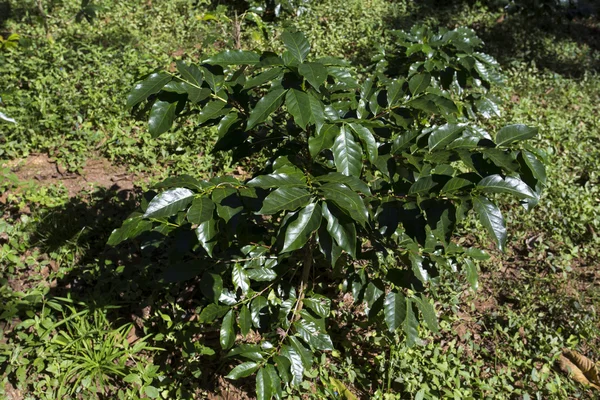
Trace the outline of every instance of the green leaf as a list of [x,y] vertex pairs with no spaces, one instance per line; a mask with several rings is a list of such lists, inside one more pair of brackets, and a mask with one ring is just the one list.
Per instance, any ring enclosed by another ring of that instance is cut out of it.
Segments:
[[306,127],[311,121],[312,114],[309,99],[309,95],[305,93],[295,89],[289,89],[286,95],[286,105],[290,114],[293,116],[294,120],[302,129],[306,129]]
[[283,248],[281,251],[282,253],[289,252],[302,248],[306,243],[312,234],[319,228],[321,221],[321,206],[317,203],[312,203],[307,206],[298,212],[296,219],[289,224],[286,229]]
[[144,388],[144,392],[150,399],[154,399],[159,398],[160,394],[159,390],[153,386],[147,386]]
[[220,344],[223,349],[228,349],[232,347],[234,343],[235,339],[235,335],[234,320],[233,310],[229,310],[223,319],[222,324],[220,330]]
[[496,135],[496,142],[498,146],[504,146],[512,143],[518,141],[529,139],[534,137],[538,134],[538,129],[521,124],[516,124],[503,127]]
[[243,296],[247,293],[250,287],[250,282],[248,277],[245,271],[240,264],[235,264],[232,270],[232,281],[236,289],[241,289]]
[[436,128],[431,134],[428,139],[428,146],[430,152],[435,150],[443,148],[459,136],[460,133],[465,129],[466,125],[464,124],[446,124]]
[[209,199],[205,197],[194,198],[191,207],[188,209],[187,216],[188,221],[193,224],[199,224],[203,222],[207,221],[212,218],[215,207],[214,202]]
[[360,192],[368,196],[372,194],[369,188],[366,183],[365,183],[357,177],[344,175],[338,172],[332,172],[325,175],[323,175],[316,178],[316,180],[320,182],[343,183],[351,189],[357,192]]
[[499,208],[493,203],[483,196],[473,198],[473,203],[474,209],[478,216],[482,224],[493,238],[497,244],[500,250],[504,250],[505,242],[506,244],[507,233],[504,219]]
[[478,111],[483,117],[487,119],[491,118],[495,116],[500,117],[501,113],[499,105],[495,103],[491,98],[483,97],[475,101],[475,105]]
[[328,183],[323,185],[319,188],[326,199],[333,202],[360,224],[364,226],[368,219],[369,214],[361,197],[355,192],[343,184],[335,183]]
[[286,90],[284,89],[275,89],[270,92],[259,100],[255,107],[250,113],[247,124],[247,130],[250,130],[258,124],[264,122],[268,117],[272,113],[281,106]]
[[267,307],[268,303],[266,298],[262,296],[259,296],[252,300],[250,307],[251,315],[251,319],[253,324],[256,328],[260,328],[260,322],[261,310]]
[[479,61],[475,61],[474,65],[475,69],[479,74],[481,78],[487,81],[498,85],[502,84],[503,80],[501,75],[497,71],[497,69],[492,66],[487,66]]
[[427,73],[421,73],[413,76],[409,81],[409,88],[413,96],[414,96],[422,92],[430,85],[431,79],[431,74]]
[[153,105],[150,112],[148,121],[149,131],[152,137],[155,138],[161,134],[169,130],[171,127],[175,118],[175,112],[177,107],[177,103],[157,100]]
[[[276,355],[272,357],[276,364],[278,374],[285,383],[289,383],[292,378],[290,375],[290,369],[291,365],[289,359],[280,355]],[[283,348],[290,346],[283,345],[281,354],[283,354]]]
[[307,321],[302,318],[294,323],[294,326],[300,337],[314,349],[317,350],[328,351],[333,350],[333,344],[330,337],[326,334],[319,331],[318,327],[312,322]]
[[430,175],[427,176],[423,176],[417,179],[417,181],[411,186],[409,190],[409,194],[414,195],[428,195],[431,191],[437,184]]
[[269,282],[275,280],[278,276],[276,272],[269,268],[263,267],[258,267],[256,268],[250,268],[245,270],[250,280],[260,282]]
[[251,316],[249,308],[246,306],[242,306],[239,315],[239,325],[242,336],[246,336],[249,332],[252,324]]
[[315,294],[310,297],[303,299],[303,304],[307,307],[313,311],[319,316],[323,318],[327,318],[330,313],[331,304],[331,300],[324,296]]
[[196,229],[196,235],[200,244],[206,251],[209,256],[212,257],[214,248],[216,244],[216,240],[213,240],[218,233],[217,224],[215,220],[212,218],[199,224],[199,225]]
[[209,185],[205,182],[199,180],[189,175],[184,174],[167,178],[161,182],[153,186],[153,188],[169,188],[182,187],[195,190],[202,190]]
[[347,127],[343,125],[333,144],[332,150],[337,171],[345,175],[360,177],[362,166],[362,149],[355,141],[353,135]]
[[205,63],[224,66],[231,65],[254,65],[260,63],[260,55],[256,53],[251,51],[237,50],[226,50],[226,51],[216,54],[202,62]]
[[529,168],[536,179],[545,184],[547,179],[545,165],[541,162],[540,162],[536,156],[530,152],[526,151],[522,151],[521,154],[526,164]]
[[418,130],[413,130],[405,133],[395,138],[392,145],[392,154],[396,154],[409,147],[412,142],[420,133]]
[[214,304],[210,304],[204,308],[200,314],[199,319],[199,323],[211,323],[216,319],[226,314],[231,308],[227,306],[218,305]]
[[201,110],[196,121],[198,124],[202,124],[208,121],[219,117],[226,114],[228,110],[223,108],[228,104],[220,100],[215,100],[207,103]]
[[439,332],[438,322],[434,306],[430,302],[426,297],[422,294],[420,298],[414,298],[414,302],[415,301],[422,315],[425,322],[430,330],[435,333]]
[[446,183],[441,190],[443,192],[447,193],[451,193],[461,189],[463,189],[470,186],[474,186],[473,182],[467,179],[459,177],[453,177],[447,182]]
[[158,73],[154,73],[150,75],[142,81],[136,84],[127,96],[127,107],[130,108],[151,96],[150,95],[158,93],[167,83],[171,81],[172,77],[171,75],[165,72],[160,72]]
[[241,378],[247,377],[253,374],[258,369],[260,365],[256,362],[244,362],[233,369],[226,377],[226,378],[234,380]]
[[146,220],[142,219],[142,215],[135,217],[127,219],[120,228],[115,229],[111,234],[107,242],[108,246],[114,246],[126,240],[131,239],[136,237],[140,234],[151,229],[153,225],[151,221]]
[[3,121],[16,124],[16,120],[7,116],[7,115],[1,112],[0,113],[0,120],[4,120]]
[[390,332],[392,333],[401,326],[406,316],[406,302],[405,297],[402,293],[396,292],[389,292],[386,296],[384,302],[384,318]]
[[310,153],[313,158],[317,157],[320,152],[325,149],[330,149],[333,145],[334,141],[340,132],[340,127],[337,125],[331,125],[327,124],[322,127],[321,132],[314,136],[310,136],[308,140],[309,148]]
[[410,253],[409,257],[411,264],[411,268],[414,274],[421,282],[426,283],[429,279],[429,275],[428,271],[424,268],[423,263],[424,260],[423,257],[417,254]]
[[297,187],[283,187],[275,190],[268,195],[265,199],[262,207],[259,213],[265,215],[270,215],[285,210],[295,210],[308,204],[312,195],[304,189]]
[[472,289],[475,291],[478,289],[478,273],[476,265],[470,260],[466,258],[465,263],[466,275],[468,283],[470,284]]
[[299,354],[305,369],[311,369],[313,362],[313,353],[301,343],[299,339],[293,336],[288,336],[288,339],[293,349]]
[[204,296],[213,302],[217,303],[220,297],[223,290],[223,281],[220,275],[211,273],[205,272],[202,277],[199,284],[200,289]]
[[[287,345],[283,345],[281,350],[281,354],[286,357],[289,361],[292,378],[291,381],[292,385],[297,386],[301,384],[303,379],[304,370],[304,366],[301,359],[300,355],[296,350],[291,347]],[[278,370],[279,368],[279,361],[278,363]],[[280,372],[281,375],[281,369]]]
[[183,79],[188,83],[194,86],[199,89],[202,85],[204,79],[201,70],[197,66],[192,64],[188,65],[184,62],[179,60],[176,62],[177,68]]
[[222,75],[222,70],[215,74],[209,70],[209,68],[202,66],[200,68],[204,77],[205,82],[206,82],[214,93],[218,93],[221,89],[225,79],[223,73]]
[[387,88],[387,97],[388,107],[391,107],[399,101],[404,95],[402,88],[405,82],[404,79],[394,79]]
[[328,74],[327,68],[323,64],[310,62],[312,63],[304,63],[298,66],[298,72],[317,90],[319,90],[319,87],[326,81]]
[[292,186],[302,187],[306,187],[306,183],[296,175],[291,175],[284,173],[274,173],[272,174],[264,175],[260,175],[247,182],[247,185],[251,187],[270,188],[276,188]]
[[535,199],[537,196],[530,187],[518,178],[510,177],[503,178],[499,175],[495,174],[484,178],[478,183],[476,187],[481,190],[488,193],[506,193],[511,194],[519,198],[524,199],[526,198]]
[[283,394],[282,393],[282,388],[281,386],[282,380],[277,372],[275,368],[272,364],[265,365],[265,369],[269,377],[273,394],[276,399],[281,399]]
[[373,165],[376,161],[378,156],[378,150],[377,143],[371,130],[371,129],[359,124],[355,123],[351,123],[350,126],[352,130],[356,133],[363,145],[366,151],[369,160]]
[[311,95],[308,96],[309,101],[311,114],[311,122],[315,123],[317,133],[320,133],[325,122],[324,106],[322,102],[318,99]]
[[294,33],[288,31],[284,31],[281,37],[283,41],[286,48],[290,53],[299,63],[303,63],[310,51],[310,45],[303,33],[298,32]]
[[143,216],[145,218],[163,218],[172,216],[186,208],[192,201],[194,194],[191,190],[183,188],[173,188],[175,189],[170,189],[154,197],[149,204]]
[[265,368],[260,368],[256,376],[256,386],[257,400],[270,400],[272,396],[272,385],[270,377]]
[[414,314],[411,301],[406,301],[406,316],[402,325],[404,333],[405,333],[407,342],[406,343],[409,348],[414,346],[415,344],[419,342],[418,329],[418,322]]
[[352,258],[356,259],[356,243],[357,241],[356,228],[353,222],[345,222],[343,223],[331,213],[326,203],[323,203],[322,210],[323,217],[327,220],[327,231],[335,241],[339,247],[346,251]]
[[248,89],[260,86],[266,83],[276,79],[282,74],[282,68],[276,67],[278,68],[273,68],[259,74],[247,80],[244,86],[244,89]]

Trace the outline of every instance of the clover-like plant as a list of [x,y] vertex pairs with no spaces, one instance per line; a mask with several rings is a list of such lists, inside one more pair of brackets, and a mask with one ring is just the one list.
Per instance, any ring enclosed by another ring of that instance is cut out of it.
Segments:
[[191,176],[172,176],[155,187],[159,192],[110,236],[109,245],[137,237],[157,248],[159,241],[175,241],[176,251],[170,251],[167,278],[198,278],[205,305],[198,323],[219,325],[221,347],[233,358],[242,360],[227,376],[233,380],[255,374],[258,399],[279,398],[285,385],[299,385],[319,352],[332,351],[336,345],[327,332],[339,287],[350,293],[356,303],[364,303],[368,320],[382,331],[402,332],[409,346],[418,342],[419,315],[430,329],[437,330],[436,312],[422,290],[435,282],[439,269],[463,270],[474,287],[478,276],[472,258],[487,257],[483,251],[458,245],[454,232],[472,212],[501,250],[505,245],[507,233],[502,213],[495,202],[498,193],[514,195],[529,207],[537,202],[545,179],[545,167],[536,152],[521,141],[536,137],[537,129],[521,125],[508,125],[493,133],[483,128],[479,121],[500,112],[495,100],[488,94],[491,85],[500,81],[497,64],[491,57],[475,51],[481,42],[466,28],[436,33],[420,28],[401,34],[396,48],[379,56],[371,77],[359,81],[348,63],[332,58],[310,59],[310,45],[301,32],[283,32],[284,52],[224,51],[196,65],[177,62],[177,73],[157,72],[136,84],[126,100],[130,108],[148,100],[150,133],[155,137],[171,128],[178,114],[185,112],[199,126],[217,125],[216,151],[230,151],[235,161],[256,155],[269,161],[249,180],[225,176],[203,181]]

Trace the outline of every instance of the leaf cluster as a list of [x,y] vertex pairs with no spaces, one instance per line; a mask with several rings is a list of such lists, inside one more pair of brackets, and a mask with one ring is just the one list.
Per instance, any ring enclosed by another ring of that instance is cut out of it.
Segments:
[[[501,250],[505,246],[507,233],[501,210],[496,203],[497,194],[512,194],[528,209],[537,203],[546,178],[544,164],[534,149],[521,142],[536,137],[537,129],[518,124],[508,125],[491,134],[478,121],[499,113],[499,106],[489,93],[491,86],[502,82],[495,60],[475,50],[482,42],[468,29],[432,33],[416,27],[409,33],[399,32],[396,52],[379,55],[371,76],[361,81],[345,61],[331,58],[310,59],[310,45],[301,32],[283,32],[284,52],[224,51],[197,65],[177,62],[177,74],[157,71],[135,85],[126,101],[131,108],[147,101],[149,130],[155,136],[170,130],[178,115],[192,116],[197,126],[216,126],[219,134],[214,151],[230,151],[235,160],[263,153],[270,161],[248,181],[223,176],[204,181],[191,176],[172,176],[155,187],[159,192],[110,236],[109,245],[137,237],[154,249],[174,237],[177,250],[170,252],[171,264],[165,278],[174,280],[198,277],[206,303],[199,316],[200,323],[219,323],[219,342],[229,357],[243,360],[227,376],[233,380],[256,374],[257,398],[282,397],[282,387],[300,385],[316,354],[335,349],[328,331],[328,318],[335,306],[327,289],[330,279],[338,280],[358,303],[364,303],[368,320],[391,333],[401,330],[410,346],[418,343],[419,316],[432,331],[438,330],[435,308],[425,296],[416,294],[434,282],[438,270],[464,267],[472,287],[477,285],[477,270],[469,257],[486,258],[483,252],[455,244],[454,232],[471,212],[475,215]],[[246,339],[251,331],[261,333],[259,342],[238,344],[237,334]],[[381,257],[395,261],[381,274]],[[309,283],[311,273],[318,278]]]

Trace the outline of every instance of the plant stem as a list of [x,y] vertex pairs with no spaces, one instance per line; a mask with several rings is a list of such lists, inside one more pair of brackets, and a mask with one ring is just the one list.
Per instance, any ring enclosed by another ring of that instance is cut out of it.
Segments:
[[308,242],[304,250],[303,267],[301,280],[300,284],[299,293],[293,318],[295,320],[299,319],[299,314],[303,306],[303,302],[308,284],[308,281],[313,260],[313,237]]

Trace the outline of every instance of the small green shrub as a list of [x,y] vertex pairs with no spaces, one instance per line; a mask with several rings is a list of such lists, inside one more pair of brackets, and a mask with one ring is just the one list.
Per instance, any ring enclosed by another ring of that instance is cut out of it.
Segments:
[[545,180],[545,167],[533,148],[522,142],[537,136],[537,129],[522,125],[507,125],[491,135],[477,123],[498,113],[497,101],[489,95],[489,87],[501,81],[496,61],[475,49],[481,44],[470,29],[434,32],[418,27],[407,33],[399,33],[399,50],[379,55],[371,77],[359,81],[347,62],[329,57],[311,60],[309,43],[302,33],[287,31],[281,36],[286,50],[280,55],[271,52],[227,51],[214,55],[199,65],[177,62],[177,74],[156,71],[134,86],[126,101],[131,108],[147,101],[149,131],[155,137],[169,130],[179,114],[196,114],[192,120],[199,126],[217,126],[219,136],[214,151],[231,151],[234,162],[259,155],[269,160],[251,179],[218,177],[203,181],[187,175],[170,177],[154,188],[161,191],[113,232],[108,242],[113,246],[124,240],[138,238],[147,249],[175,242],[165,277],[169,281],[198,277],[205,304],[198,322],[218,325],[219,341],[227,359],[243,360],[226,376],[234,380],[255,374],[257,398],[281,398],[283,387],[300,385],[318,353],[332,351],[335,345],[329,334],[329,318],[338,306],[335,294],[340,288],[350,293],[355,303],[364,303],[366,316],[375,329],[392,335],[401,330],[409,348],[418,343],[418,316],[434,333],[438,328],[436,312],[423,290],[436,283],[438,271],[464,269],[473,288],[477,283],[477,270],[470,258],[486,258],[484,251],[459,245],[453,233],[473,212],[501,250],[508,236],[501,211],[494,201],[499,193],[518,197],[527,209],[537,203]]

